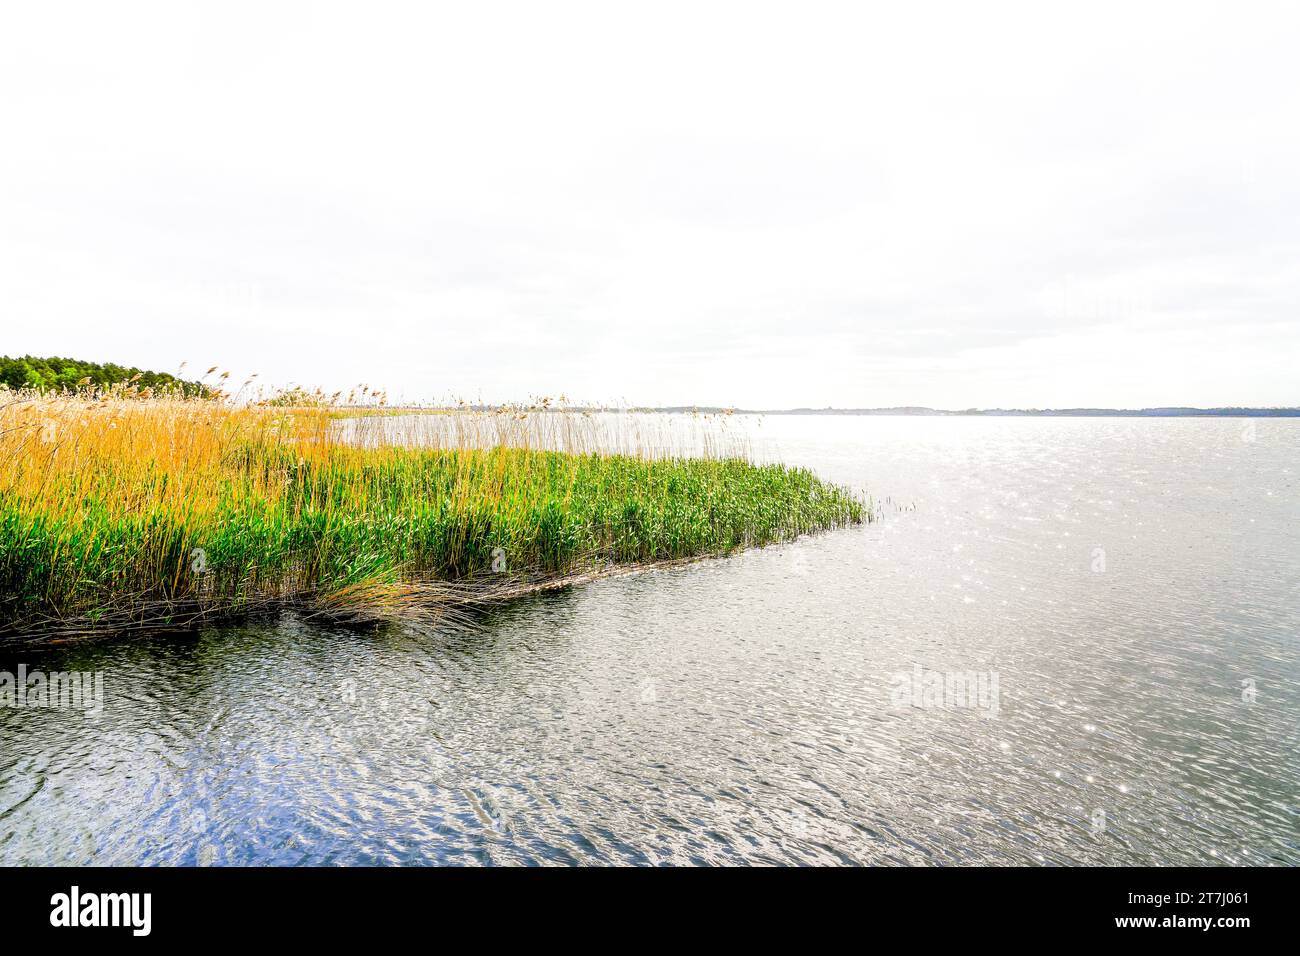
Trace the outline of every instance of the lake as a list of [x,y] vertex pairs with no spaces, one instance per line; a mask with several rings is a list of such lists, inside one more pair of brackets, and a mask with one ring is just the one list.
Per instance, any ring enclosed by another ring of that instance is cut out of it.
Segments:
[[102,709],[0,707],[0,864],[1300,864],[1300,488],[1300,420],[808,417],[736,420],[757,455],[812,467],[823,477],[862,488],[876,500],[878,522],[719,560],[613,579],[515,602],[486,614],[473,629],[394,626],[372,631],[320,626],[295,616],[185,635],[104,641],[43,651],[0,652],[0,671],[103,672]]

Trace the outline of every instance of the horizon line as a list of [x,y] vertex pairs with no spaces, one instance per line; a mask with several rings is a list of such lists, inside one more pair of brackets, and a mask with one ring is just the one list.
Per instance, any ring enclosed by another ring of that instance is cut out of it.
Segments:
[[[780,409],[749,409],[736,407],[696,405],[599,405],[529,406],[531,410],[555,412],[604,412],[747,415],[836,415],[922,417],[1037,417],[1046,416],[1069,417],[1300,417],[1300,406],[1156,406],[1132,409],[1082,406],[1061,408],[999,408],[939,409],[926,406],[900,406],[851,408],[821,407],[796,407]],[[477,403],[457,406],[430,406],[398,404],[387,406],[390,410],[453,410],[457,407],[480,411],[519,406],[510,403],[500,404]]]

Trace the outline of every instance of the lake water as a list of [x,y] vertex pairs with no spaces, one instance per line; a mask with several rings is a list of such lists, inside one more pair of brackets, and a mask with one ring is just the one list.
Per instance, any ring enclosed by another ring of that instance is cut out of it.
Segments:
[[0,708],[0,864],[461,864],[702,863],[1300,864],[1300,487],[1300,421],[776,417],[748,423],[755,449],[869,491],[881,512],[877,523],[688,567],[613,579],[512,604],[487,616],[473,632],[399,627],[367,632],[314,626],[292,617],[256,625],[0,656],[0,670],[104,671],[103,711]]

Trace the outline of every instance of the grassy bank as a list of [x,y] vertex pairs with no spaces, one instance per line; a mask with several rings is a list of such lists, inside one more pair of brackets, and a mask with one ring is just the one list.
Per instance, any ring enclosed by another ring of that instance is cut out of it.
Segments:
[[329,408],[242,407],[196,399],[0,392],[0,634],[73,634],[212,619],[290,603],[340,614],[370,614],[417,607],[427,613],[453,593],[430,585],[458,582],[457,597],[606,568],[728,553],[870,518],[867,506],[845,490],[825,484],[807,471],[711,453],[702,458],[590,452],[590,429],[578,420],[559,429],[548,415],[549,448],[530,441],[527,412],[512,409],[439,434],[437,447],[415,447],[391,432],[363,442],[344,435]]

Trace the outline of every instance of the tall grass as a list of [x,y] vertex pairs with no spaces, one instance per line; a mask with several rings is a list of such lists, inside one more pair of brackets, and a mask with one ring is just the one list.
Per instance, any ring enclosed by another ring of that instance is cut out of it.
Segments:
[[539,408],[341,421],[329,407],[288,408],[85,390],[77,394],[0,393],[0,634],[65,634],[183,624],[292,604],[340,615],[426,612],[572,575],[731,552],[870,518],[869,506],[844,489],[825,484],[807,470],[749,463],[707,428],[666,440],[662,425],[631,415],[620,423]]

